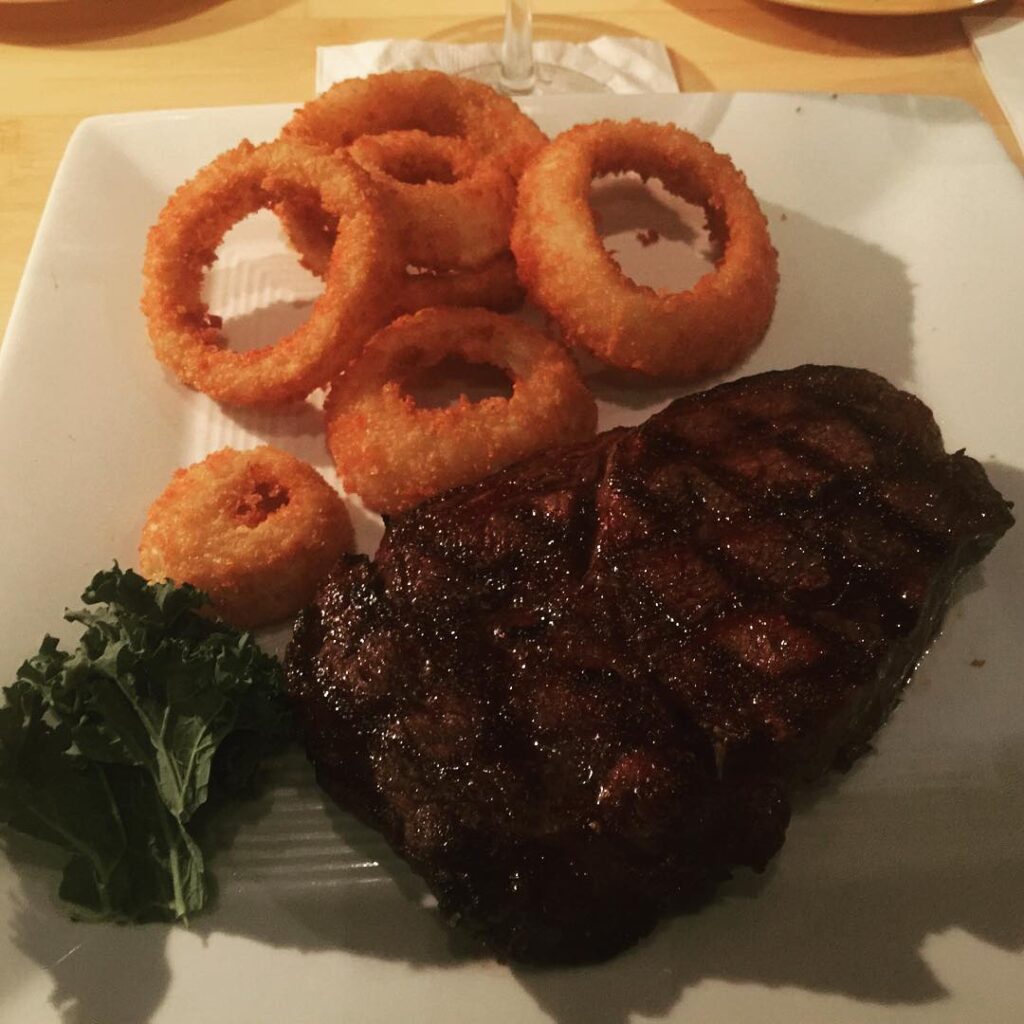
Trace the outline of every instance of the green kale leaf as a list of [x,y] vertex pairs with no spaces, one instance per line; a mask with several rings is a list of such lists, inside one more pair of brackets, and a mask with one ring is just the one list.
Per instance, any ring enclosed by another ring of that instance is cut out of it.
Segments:
[[81,598],[88,608],[64,616],[84,628],[76,651],[68,653],[50,636],[19,670],[0,710],[0,824],[64,848],[69,855],[59,893],[78,917],[116,921],[186,920],[205,906],[209,893],[203,854],[188,824],[199,808],[248,792],[265,757],[284,745],[291,731],[279,662],[259,649],[252,636],[197,614],[205,596],[188,585],[153,584],[115,564],[112,570],[97,574]]

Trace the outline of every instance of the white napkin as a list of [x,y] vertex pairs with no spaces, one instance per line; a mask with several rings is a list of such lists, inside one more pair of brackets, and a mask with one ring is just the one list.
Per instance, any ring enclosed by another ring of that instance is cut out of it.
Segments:
[[[642,38],[605,36],[582,43],[534,40],[534,57],[537,62],[568,67],[604,84],[609,91],[619,93],[678,92],[678,85],[667,50],[662,43]],[[316,90],[319,94],[335,82],[378,72],[430,67],[455,74],[500,59],[500,43],[446,44],[404,39],[388,39],[318,48],[316,63]]]
[[1001,106],[1020,144],[1024,147],[1024,18],[1021,14],[991,15],[978,13],[963,16],[963,22],[993,93]]

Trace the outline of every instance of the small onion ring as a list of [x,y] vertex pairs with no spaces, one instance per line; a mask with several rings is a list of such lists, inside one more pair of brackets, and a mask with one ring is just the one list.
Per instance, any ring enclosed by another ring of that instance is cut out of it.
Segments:
[[[508,248],[516,191],[513,179],[493,158],[479,155],[466,140],[411,130],[361,136],[346,151],[365,169],[377,185],[395,226],[409,264],[440,269],[473,269],[481,267]],[[450,180],[435,180],[438,169],[446,170]]]
[[152,504],[143,529],[139,549],[140,569],[148,579],[191,583],[209,596],[213,612],[237,627],[253,628],[293,617],[311,598],[317,583],[339,556],[353,547],[353,531],[344,503],[337,493],[310,465],[283,451],[265,445],[245,452],[226,448],[189,467],[177,470],[167,488]]
[[[446,489],[472,481],[543,448],[588,438],[596,428],[596,404],[566,349],[524,322],[480,309],[428,309],[397,320],[372,338],[361,358],[332,383],[325,404],[328,445],[345,488],[359,494],[366,506],[387,513],[398,512]],[[402,380],[435,365],[448,355],[457,355],[471,363],[493,365],[509,373],[514,389],[511,398],[492,397],[473,403],[465,397],[445,408],[421,408],[403,391]]]
[[[683,380],[730,367],[762,339],[773,315],[778,281],[777,255],[769,236],[766,219],[744,178],[728,158],[688,132],[675,127],[637,121],[605,121],[574,128],[557,137],[531,164],[520,181],[517,212],[512,233],[512,247],[527,294],[558,323],[567,341],[586,348],[612,366]],[[629,170],[660,179],[669,191],[705,208],[713,232],[724,234],[724,252],[717,265],[688,291],[668,293],[640,285],[626,277],[602,244],[589,203],[589,189],[595,176]]]
[[492,156],[516,180],[529,160],[547,141],[542,131],[508,98],[482,84],[463,77],[450,76],[442,72],[422,69],[388,73],[341,81],[299,109],[283,129],[283,136],[336,148],[348,147],[361,136],[416,129],[438,136],[452,136],[464,139],[481,155]]
[[[352,161],[286,140],[255,147],[247,141],[218,157],[172,195],[149,234],[143,270],[145,283],[142,304],[156,356],[186,384],[224,403],[243,405],[278,404],[302,398],[324,384],[358,353],[369,335],[389,319],[403,267],[384,217],[370,193],[366,174]],[[325,286],[306,323],[273,345],[242,353],[229,350],[216,319],[201,298],[202,279],[229,227],[259,208],[271,208],[285,196],[311,194],[340,222],[343,254],[327,258],[323,273]]]

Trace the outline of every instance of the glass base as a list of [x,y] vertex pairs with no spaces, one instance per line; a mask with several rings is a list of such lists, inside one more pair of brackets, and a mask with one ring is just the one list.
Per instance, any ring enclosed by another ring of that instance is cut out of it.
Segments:
[[522,82],[509,82],[502,78],[500,63],[494,62],[475,66],[460,72],[461,76],[486,84],[507,95],[518,96],[545,94],[589,93],[610,91],[605,84],[583,73],[557,65],[535,62],[533,79]]

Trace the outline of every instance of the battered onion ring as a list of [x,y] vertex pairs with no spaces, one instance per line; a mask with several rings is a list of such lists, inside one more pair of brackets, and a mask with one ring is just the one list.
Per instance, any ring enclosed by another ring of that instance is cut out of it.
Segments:
[[226,448],[185,469],[178,469],[167,487],[150,508],[139,546],[140,569],[148,579],[189,582],[209,595],[213,612],[237,627],[254,628],[291,617],[310,600],[317,583],[343,551],[353,548],[353,530],[343,501],[312,467],[288,453],[266,446],[243,452]]
[[[500,312],[511,312],[521,305],[524,295],[512,253],[506,251],[477,269],[446,271],[428,267],[404,271],[393,299],[396,313],[412,313],[421,309],[440,306],[480,307]],[[306,199],[298,199],[274,206],[290,241],[304,267],[317,276],[323,277],[334,247],[335,236],[330,222],[316,203]]]
[[361,136],[416,129],[438,136],[452,136],[466,140],[478,154],[492,156],[516,180],[529,160],[547,140],[543,133],[512,101],[483,84],[429,69],[381,74],[340,82],[298,110],[282,131],[283,136],[339,148],[349,146]]
[[417,273],[407,271],[397,301],[403,313],[413,313],[423,309],[442,306],[483,308],[498,312],[512,312],[522,304],[524,292],[518,277],[515,261],[511,254],[506,252],[478,269],[448,272],[434,272],[427,269]]
[[[439,270],[479,269],[507,251],[515,201],[515,183],[493,158],[479,157],[465,140],[429,135],[420,131],[399,131],[359,138],[346,152],[370,174],[409,265]],[[311,202],[288,200],[277,205],[276,211],[294,245],[304,257],[304,264],[315,272],[326,265],[336,234],[336,219]],[[444,174],[451,180],[435,180],[430,177]]]
[[[592,436],[596,426],[596,404],[563,346],[523,322],[479,309],[430,309],[399,319],[372,338],[361,358],[332,383],[325,405],[328,445],[345,488],[359,494],[366,506],[392,514],[445,489],[474,480],[545,447]],[[469,362],[496,366],[511,375],[513,390],[511,398],[491,397],[475,403],[463,398],[446,408],[420,408],[402,389],[403,380],[440,362],[447,355],[458,355]]]
[[[357,355],[366,339],[389,319],[404,266],[363,171],[350,160],[285,140],[255,147],[247,141],[216,159],[173,194],[149,234],[143,271],[145,282],[142,304],[156,356],[184,383],[230,405],[278,404],[303,397],[326,382]],[[228,350],[218,323],[201,299],[202,279],[228,229],[243,217],[263,207],[271,208],[285,196],[316,194],[318,203],[339,220],[342,243],[338,256],[327,258],[324,270],[325,287],[305,324],[273,345],[242,353]]]
[[472,269],[481,267],[507,249],[515,202],[515,182],[493,157],[480,156],[466,140],[432,135],[413,129],[360,137],[347,151],[370,175],[381,192],[409,264],[440,269]]
[[[520,275],[530,297],[553,317],[570,343],[580,345],[613,366],[682,380],[725,369],[737,361],[764,337],[773,313],[778,280],[777,255],[770,240],[766,219],[744,178],[729,159],[681,128],[635,121],[623,123],[608,121],[577,127],[562,134],[540,153],[521,178],[512,244]],[[628,170],[660,179],[669,191],[706,208],[712,232],[723,235],[724,251],[716,266],[688,292],[668,293],[641,286],[625,277],[601,241],[588,200],[591,181],[599,175]]]

